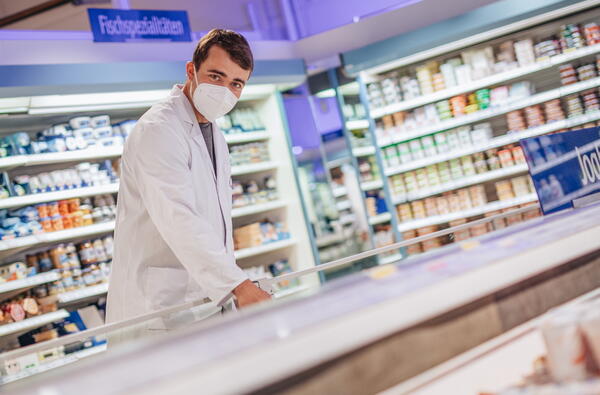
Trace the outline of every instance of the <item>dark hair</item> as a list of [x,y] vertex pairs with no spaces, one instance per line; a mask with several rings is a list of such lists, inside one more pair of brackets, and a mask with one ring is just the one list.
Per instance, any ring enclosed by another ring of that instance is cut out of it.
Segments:
[[227,52],[233,61],[243,69],[252,71],[254,67],[254,62],[252,53],[249,45],[246,39],[240,34],[231,30],[219,29],[213,29],[200,39],[194,52],[193,59],[194,64],[197,70],[201,63],[207,59],[210,48],[215,45],[219,46]]

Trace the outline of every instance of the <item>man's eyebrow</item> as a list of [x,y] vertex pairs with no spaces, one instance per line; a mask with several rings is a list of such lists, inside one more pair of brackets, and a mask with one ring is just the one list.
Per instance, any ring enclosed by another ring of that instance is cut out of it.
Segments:
[[[210,73],[214,73],[219,75],[225,78],[227,78],[227,74],[222,71],[215,69],[211,69],[207,71]],[[246,81],[240,78],[234,78],[233,81],[241,83],[245,85],[246,83]]]
[[208,69],[208,72],[217,74],[223,77],[227,77],[227,74],[222,71],[214,69],[210,69],[209,71]]

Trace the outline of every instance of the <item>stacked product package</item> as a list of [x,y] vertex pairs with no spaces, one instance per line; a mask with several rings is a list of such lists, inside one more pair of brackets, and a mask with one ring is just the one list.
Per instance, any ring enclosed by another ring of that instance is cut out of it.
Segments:
[[[546,61],[551,57],[600,43],[600,28],[596,23],[591,22],[582,26],[574,24],[569,24],[561,26],[556,37],[545,38],[537,42],[529,38],[518,40],[508,40],[494,47],[488,46],[481,48],[464,50],[458,55],[440,62],[432,61],[416,66],[406,74],[395,71],[381,77],[380,81],[369,83],[367,87],[370,105],[372,109],[383,107],[458,86],[467,84],[495,74],[532,65],[538,62]],[[455,108],[463,108],[466,101],[463,97],[455,100]]]
[[70,119],[68,123],[57,124],[38,133],[34,137],[22,132],[13,134],[0,139],[0,157],[49,153],[55,153],[80,150],[101,147],[121,147],[135,125],[136,121],[130,120],[112,124],[109,115],[91,116],[81,116]]
[[273,222],[266,220],[264,221],[250,224],[234,229],[234,244],[236,250],[260,246],[265,244],[290,238],[290,234],[282,222]]

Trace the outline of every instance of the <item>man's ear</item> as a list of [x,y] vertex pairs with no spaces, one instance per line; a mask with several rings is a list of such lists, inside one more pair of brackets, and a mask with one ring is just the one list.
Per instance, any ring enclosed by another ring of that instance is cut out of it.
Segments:
[[193,80],[194,78],[194,73],[195,67],[193,62],[192,61],[188,61],[186,64],[186,75],[189,80]]

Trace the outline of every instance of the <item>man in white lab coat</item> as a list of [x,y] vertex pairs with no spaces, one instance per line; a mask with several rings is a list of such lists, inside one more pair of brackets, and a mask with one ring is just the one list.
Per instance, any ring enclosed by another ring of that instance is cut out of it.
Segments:
[[[233,252],[231,209],[232,202],[229,154],[225,140],[214,121],[229,112],[237,102],[253,68],[252,53],[244,37],[232,31],[215,29],[202,38],[197,45],[192,61],[186,64],[187,82],[173,87],[167,99],[155,105],[140,118],[125,145],[121,165],[121,182],[119,191],[114,253],[107,301],[107,322],[114,322],[204,297],[220,305],[234,296],[238,308],[269,299],[269,295],[254,285],[236,264]],[[147,325],[146,330],[165,330],[163,321]]]

